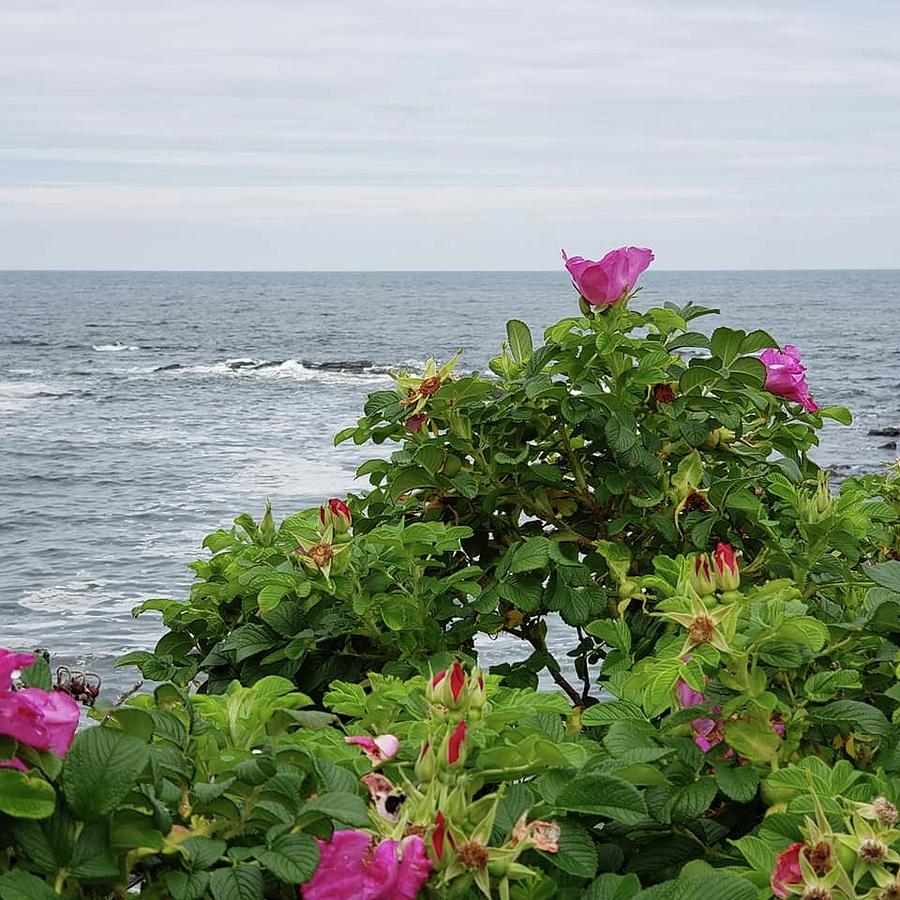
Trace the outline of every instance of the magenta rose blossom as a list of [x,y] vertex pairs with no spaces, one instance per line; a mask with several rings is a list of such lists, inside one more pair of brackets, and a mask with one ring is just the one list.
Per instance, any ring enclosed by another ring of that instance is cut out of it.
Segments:
[[794,345],[785,345],[782,352],[776,349],[767,349],[759,357],[766,370],[765,389],[774,394],[801,405],[809,412],[816,412],[819,408],[810,394],[805,375],[806,369],[802,363],[799,352]]
[[386,839],[376,844],[374,835],[354,830],[335,831],[328,842],[318,840],[320,851],[320,861],[312,879],[301,887],[301,897],[307,900],[414,900],[427,879],[432,865],[425,853],[422,837],[414,835],[398,840]]
[[386,734],[373,738],[366,736],[348,736],[344,738],[346,744],[358,745],[370,760],[373,766],[377,766],[396,756],[399,749],[399,741],[394,735]]
[[607,306],[621,299],[625,293],[633,290],[641,273],[645,271],[654,259],[654,255],[649,248],[623,247],[609,252],[599,261],[588,260],[578,256],[568,257],[565,251],[562,252],[565,265],[582,297],[591,305],[600,306]]
[[4,648],[0,648],[0,691],[6,691],[11,689],[12,683],[12,672],[29,667],[34,663],[35,659],[34,655],[30,653],[18,653],[10,651]]
[[804,879],[800,865],[800,854],[804,847],[803,843],[794,843],[784,850],[777,858],[775,867],[770,877],[770,887],[774,895],[779,898],[788,898],[791,892],[788,888],[792,885],[802,884]]
[[[58,692],[48,692],[34,687],[12,691],[12,672],[34,664],[33,654],[14,653],[0,647],[0,733],[41,751],[52,750],[57,756],[64,756],[72,742],[79,717],[79,706],[69,695]],[[6,766],[19,768],[22,764],[15,765],[16,761],[9,761]]]
[[680,677],[676,683],[676,694],[680,707],[685,708],[706,704],[706,699],[703,693],[694,689],[685,681]]

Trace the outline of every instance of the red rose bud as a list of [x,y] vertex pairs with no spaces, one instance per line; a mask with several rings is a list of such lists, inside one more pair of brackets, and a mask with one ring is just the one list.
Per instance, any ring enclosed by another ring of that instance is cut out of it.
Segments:
[[447,744],[447,750],[446,759],[449,766],[455,766],[459,764],[464,764],[466,756],[466,748],[465,743],[467,731],[467,725],[465,720],[461,720],[450,735]]
[[349,507],[343,500],[336,498],[331,498],[319,508],[319,516],[322,526],[327,527],[330,523],[335,534],[342,534],[348,531],[352,523],[352,515]]
[[692,585],[695,590],[701,597],[712,593],[716,590],[717,582],[708,554],[697,554],[694,560],[694,566],[692,576]]
[[431,838],[431,843],[435,858],[440,861],[443,856],[446,834],[446,820],[443,813],[439,811],[436,816],[434,828]]
[[740,585],[740,578],[739,563],[733,547],[730,544],[719,542],[713,556],[716,578],[720,591],[727,591],[737,590]]
[[443,670],[435,675],[426,691],[427,700],[451,710],[457,710],[465,708],[468,702],[467,679],[466,673],[459,661],[455,659],[449,670]]
[[454,660],[451,667],[449,678],[449,682],[451,694],[454,703],[459,704],[466,682],[466,675],[464,669],[458,660]]

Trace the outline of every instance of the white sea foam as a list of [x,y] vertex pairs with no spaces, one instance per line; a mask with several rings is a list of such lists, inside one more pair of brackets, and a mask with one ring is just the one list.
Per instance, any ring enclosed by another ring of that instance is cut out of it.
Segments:
[[[242,378],[255,377],[318,382],[328,384],[342,384],[366,382],[388,382],[390,374],[398,367],[372,364],[362,362],[340,363],[305,363],[295,359],[271,361],[240,357],[214,363],[185,365],[177,364],[156,367],[150,371],[154,374],[178,376],[186,375]],[[146,367],[134,367],[127,370],[130,375],[148,374]]]
[[99,352],[112,352],[133,351],[137,351],[141,349],[139,346],[133,345],[127,345],[115,340],[115,343],[107,344],[92,345],[92,350]]
[[85,577],[87,573],[78,572],[75,578],[61,584],[32,589],[23,593],[18,602],[20,606],[36,612],[51,613],[60,616],[80,615],[102,604],[106,610],[115,598],[103,590],[108,583],[104,580]]

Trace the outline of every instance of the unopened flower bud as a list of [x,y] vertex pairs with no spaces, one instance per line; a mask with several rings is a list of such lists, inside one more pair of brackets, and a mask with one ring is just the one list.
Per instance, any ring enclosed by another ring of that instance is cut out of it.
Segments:
[[442,811],[438,811],[431,835],[430,844],[430,849],[436,862],[440,863],[443,859],[447,837],[446,830],[446,819]]
[[458,710],[466,707],[468,700],[467,679],[465,671],[458,660],[454,660],[449,670],[443,670],[435,675],[432,679],[429,699],[433,702],[441,705],[451,710]]
[[466,737],[467,733],[467,723],[462,719],[448,735],[442,747],[440,758],[441,763],[450,768],[460,767],[465,764],[467,753]]
[[483,708],[486,702],[486,690],[484,677],[479,667],[474,667],[470,675],[468,683],[469,705],[469,710],[479,710]]
[[733,591],[738,589],[740,585],[740,574],[739,563],[733,547],[730,544],[719,542],[713,556],[713,560],[717,585],[720,591]]
[[320,507],[319,512],[320,523],[324,527],[331,525],[335,534],[344,534],[350,529],[352,522],[352,514],[347,504],[339,498],[332,498]]
[[436,761],[435,754],[430,742],[426,740],[415,766],[415,774],[419,781],[424,783],[431,782],[434,778],[436,770]]
[[694,566],[692,576],[692,586],[699,596],[704,596],[711,594],[715,591],[717,583],[709,557],[706,553],[696,554],[694,561]]

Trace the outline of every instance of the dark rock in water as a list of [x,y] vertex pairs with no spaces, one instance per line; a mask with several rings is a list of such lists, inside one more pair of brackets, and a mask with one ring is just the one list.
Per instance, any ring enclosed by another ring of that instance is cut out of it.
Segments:
[[315,362],[303,360],[301,364],[306,368],[315,369],[323,371],[338,372],[354,374],[363,374],[373,367],[373,363],[366,360],[336,361],[319,361]]
[[883,444],[879,445],[879,449],[884,449],[897,450],[897,441],[891,441]]
[[866,433],[871,436],[900,437],[900,428],[894,427],[871,429]]
[[183,365],[179,363],[172,363],[167,365],[159,366],[152,371],[157,372],[172,371],[182,369]]

